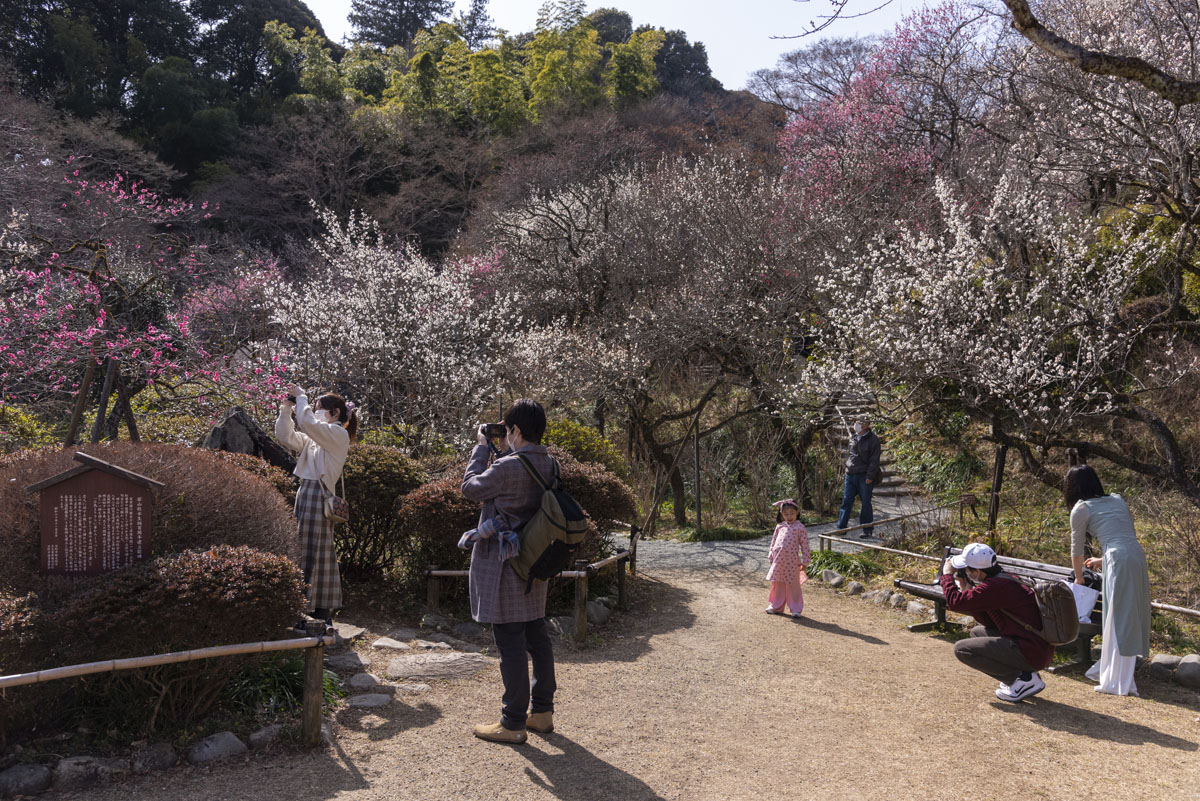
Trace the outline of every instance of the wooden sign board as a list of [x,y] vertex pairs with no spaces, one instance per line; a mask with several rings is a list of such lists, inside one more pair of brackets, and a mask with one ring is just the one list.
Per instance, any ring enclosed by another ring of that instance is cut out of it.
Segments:
[[125,567],[150,557],[153,487],[163,487],[160,483],[81,453],[75,457],[85,464],[27,488],[29,492],[40,492],[41,570],[43,574],[92,576]]

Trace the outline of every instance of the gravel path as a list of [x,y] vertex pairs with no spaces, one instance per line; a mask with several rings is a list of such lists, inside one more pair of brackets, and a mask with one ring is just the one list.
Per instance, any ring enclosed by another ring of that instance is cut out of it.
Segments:
[[1049,676],[1043,694],[1017,706],[994,699],[994,682],[957,664],[946,641],[905,631],[903,615],[810,584],[804,620],[764,616],[763,539],[741,543],[696,544],[646,543],[632,611],[615,617],[588,648],[559,647],[557,731],[519,748],[489,744],[470,737],[470,725],[497,718],[500,682],[494,662],[476,678],[431,682],[432,690],[376,710],[339,710],[336,748],[313,753],[282,751],[204,769],[187,767],[70,797],[99,801],[175,798],[250,801],[349,799],[522,799],[651,801],[661,799],[922,799],[964,794],[983,798],[1060,799],[1099,794],[1109,800],[1193,798],[1200,779],[1200,708],[1196,694],[1145,680],[1144,699],[1101,696],[1080,680]]

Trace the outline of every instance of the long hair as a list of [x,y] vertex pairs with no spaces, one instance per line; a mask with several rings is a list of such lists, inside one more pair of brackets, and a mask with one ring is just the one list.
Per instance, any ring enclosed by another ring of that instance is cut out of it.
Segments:
[[1078,501],[1101,497],[1107,494],[1104,489],[1096,471],[1088,464],[1073,466],[1067,471],[1064,481],[1064,499],[1067,507],[1071,510]]
[[316,400],[316,408],[332,412],[338,412],[337,422],[343,424],[349,435],[351,442],[355,442],[358,424],[357,413],[349,409],[343,397],[335,393],[327,393]]

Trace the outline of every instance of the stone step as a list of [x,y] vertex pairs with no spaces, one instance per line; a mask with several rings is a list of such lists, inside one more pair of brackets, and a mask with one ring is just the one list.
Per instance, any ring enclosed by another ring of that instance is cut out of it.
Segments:
[[900,485],[898,486],[881,486],[872,493],[873,497],[891,497],[908,496],[916,494],[916,490],[906,485]]

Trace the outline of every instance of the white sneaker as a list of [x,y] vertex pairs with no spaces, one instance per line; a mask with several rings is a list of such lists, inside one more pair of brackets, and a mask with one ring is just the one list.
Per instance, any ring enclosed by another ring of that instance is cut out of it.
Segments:
[[1019,702],[1040,692],[1045,688],[1045,683],[1037,672],[1034,672],[1030,680],[1026,681],[1018,680],[1008,687],[1006,693],[999,687],[995,693],[997,698],[1010,702]]

